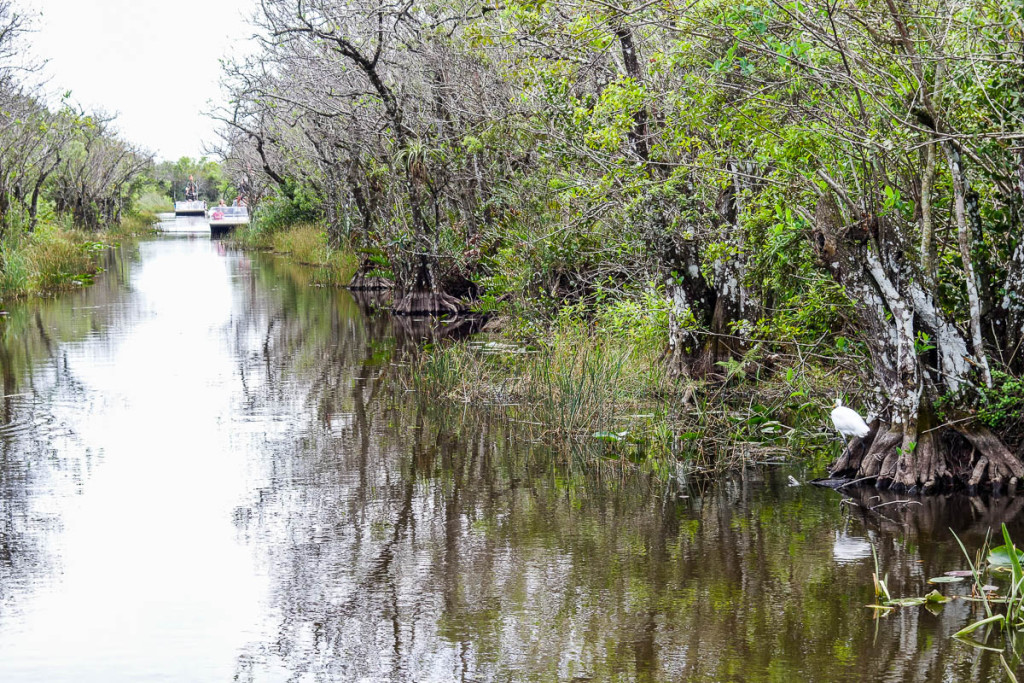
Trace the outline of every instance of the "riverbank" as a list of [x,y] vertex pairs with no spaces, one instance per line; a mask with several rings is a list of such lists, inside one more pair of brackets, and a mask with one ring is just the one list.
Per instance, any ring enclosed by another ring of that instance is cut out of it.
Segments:
[[119,224],[101,232],[90,232],[71,227],[67,222],[55,221],[41,222],[33,232],[18,233],[7,238],[0,246],[4,266],[0,275],[0,301],[4,302],[35,295],[44,295],[88,285],[100,269],[100,255],[113,244],[152,233],[158,217],[148,212],[140,212],[124,217]]
[[[751,353],[748,361],[725,365],[705,381],[674,376],[664,352],[670,316],[664,298],[653,292],[639,300],[606,301],[587,309],[563,307],[553,320],[527,313],[529,306],[521,301],[490,302],[486,328],[469,338],[445,338],[419,345],[404,377],[407,388],[449,407],[470,405],[513,422],[526,440],[547,444],[563,458],[593,463],[613,460],[667,478],[688,474],[717,474],[759,464],[774,464],[795,460],[811,464],[824,476],[827,464],[839,456],[840,443],[828,427],[828,413],[837,394],[853,400],[853,362],[833,347],[806,349],[801,353],[773,353],[770,369],[762,353]],[[314,269],[308,283],[317,286],[348,286],[359,265],[355,252],[330,247],[324,227],[316,223],[281,224],[257,219],[252,225],[236,230],[231,241],[241,248],[270,252]],[[832,365],[806,362],[815,355],[829,359]]]
[[[911,679],[921,670],[949,680],[1002,681],[997,652],[971,650],[948,636],[985,616],[982,604],[969,601],[972,582],[931,586],[926,579],[967,567],[950,527],[972,553],[982,545],[991,520],[1007,519],[1014,538],[1024,537],[1014,499],[935,497],[913,506],[886,492],[855,492],[863,506],[839,504],[840,494],[811,486],[787,486],[789,475],[805,481],[809,467],[749,469],[682,492],[616,458],[564,463],[551,449],[523,438],[521,422],[503,421],[476,404],[438,403],[403,384],[412,371],[407,317],[364,315],[361,303],[344,291],[308,286],[305,270],[284,258],[219,249],[201,234],[140,241],[138,248],[105,253],[112,263],[92,288],[14,305],[0,336],[5,371],[0,500],[14,515],[5,567],[11,579],[0,629],[0,680],[23,683],[66,678],[86,665],[95,680],[162,681],[177,651],[188,651],[181,679],[230,680],[242,668],[256,679],[351,672],[376,680],[567,680],[574,675],[599,680],[819,680]],[[894,598],[921,596],[935,588],[953,600],[938,618],[916,606],[873,619],[875,566]],[[320,633],[338,647],[324,648],[309,633]],[[355,590],[337,590],[349,576]],[[997,628],[988,644],[1003,644]]]
[[720,382],[672,378],[656,334],[636,335],[601,322],[563,318],[528,343],[507,332],[484,332],[468,340],[442,342],[425,346],[413,366],[411,386],[436,401],[469,405],[500,413],[520,425],[530,439],[547,443],[567,458],[618,459],[667,478],[685,474],[717,474],[754,465],[800,460],[822,471],[839,453],[839,444],[827,428],[830,401],[841,389],[841,375],[808,365],[802,373],[782,370],[752,382],[736,374]]
[[242,248],[264,251],[286,256],[297,263],[314,267],[313,283],[322,286],[345,287],[350,283],[359,266],[358,258],[353,250],[331,247],[324,227],[316,223],[302,223],[279,228],[271,227],[257,220],[250,225],[238,228],[233,233],[232,242]]

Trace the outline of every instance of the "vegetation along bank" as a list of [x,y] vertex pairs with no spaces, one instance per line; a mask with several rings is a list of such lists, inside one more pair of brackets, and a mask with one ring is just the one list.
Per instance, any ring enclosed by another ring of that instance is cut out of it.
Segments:
[[64,98],[58,105],[48,104],[37,66],[19,57],[25,54],[24,36],[31,29],[26,16],[7,0],[0,0],[0,305],[18,297],[55,291],[88,283],[100,265],[99,255],[108,243],[148,231],[156,218],[139,201],[149,186],[148,170],[152,164],[152,156],[122,139],[113,127],[113,117],[77,107]]
[[796,3],[593,3],[586,0],[381,7],[375,2],[267,0],[256,19],[263,51],[224,67],[232,103],[219,110],[227,175],[271,216],[320,225],[326,247],[359,255],[354,286],[393,286],[393,312],[407,315],[481,313],[501,327],[504,343],[531,353],[490,353],[439,343],[423,362],[433,391],[466,399],[483,393],[513,403],[563,402],[545,420],[569,413],[564,433],[619,436],[630,413],[675,416],[645,433],[681,457],[689,440],[728,433],[728,453],[743,440],[755,445],[823,424],[836,393],[872,420],[872,431],[843,452],[833,473],[905,489],[1014,485],[1024,472],[1020,457],[1024,316],[1024,137],[1024,31],[1019,8],[1003,3]]

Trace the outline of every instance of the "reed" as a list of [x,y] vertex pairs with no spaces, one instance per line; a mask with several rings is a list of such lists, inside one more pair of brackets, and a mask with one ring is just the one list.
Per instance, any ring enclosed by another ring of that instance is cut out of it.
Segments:
[[[992,548],[988,538],[974,561],[958,536],[954,536],[969,564],[975,586],[984,604],[986,617],[969,625],[953,635],[957,638],[961,638],[986,625],[998,624],[1004,632],[1014,632],[1024,628],[1024,568],[1022,568],[1022,552],[1017,549],[1011,538],[1005,523],[1001,526],[1003,545]],[[1002,570],[1009,574],[1008,587],[1004,595],[998,602],[1004,609],[998,612],[992,608],[998,601],[989,598],[983,586],[986,571],[992,571],[993,568]]]
[[274,253],[288,255],[294,262],[315,267],[313,283],[322,286],[347,286],[359,268],[359,261],[354,251],[346,248],[334,248],[329,244],[325,229],[317,224],[305,223],[275,230],[258,221],[253,224],[236,232],[233,239],[236,243],[245,248],[266,250]]
[[302,224],[274,233],[271,242],[273,252],[290,255],[294,261],[308,265],[324,265],[328,260],[332,251],[328,245],[325,232],[316,225],[308,224]]
[[0,271],[0,299],[5,301],[22,297],[74,288],[91,283],[99,268],[99,256],[112,243],[151,233],[157,218],[152,214],[140,212],[123,217],[121,223],[99,233],[84,231],[71,227],[68,220],[55,217],[40,223],[33,232],[16,232],[8,236],[0,245],[2,264]]
[[139,210],[123,217],[120,223],[107,229],[101,236],[106,240],[128,239],[158,232],[155,227],[159,220],[158,216],[152,212],[144,210]]
[[[562,324],[535,346],[517,346],[494,340],[434,344],[426,348],[413,363],[410,384],[418,391],[437,400],[486,407],[519,424],[528,438],[540,440],[577,459],[613,458],[645,468],[665,477],[719,473],[754,463],[777,461],[828,449],[830,442],[820,426],[826,423],[824,394],[832,389],[826,381],[821,384],[822,397],[813,398],[786,382],[786,373],[772,380],[733,385],[726,391],[716,384],[672,380],[659,360],[660,348],[576,324]],[[821,461],[835,457],[830,451]]]
[[174,202],[169,196],[155,190],[149,190],[141,194],[135,204],[135,206],[139,211],[153,214],[174,212]]
[[0,275],[0,297],[7,300],[33,294],[71,288],[91,281],[98,267],[97,254],[107,247],[91,234],[53,224],[43,224],[34,232],[8,237],[0,249],[3,255],[3,271]]

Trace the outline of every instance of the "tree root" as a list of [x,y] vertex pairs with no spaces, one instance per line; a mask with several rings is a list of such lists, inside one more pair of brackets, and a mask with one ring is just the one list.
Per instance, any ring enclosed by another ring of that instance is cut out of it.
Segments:
[[362,264],[357,272],[353,277],[347,288],[351,290],[360,291],[366,291],[391,290],[394,284],[385,278],[375,275],[369,275],[373,272],[375,265],[367,261]]
[[848,478],[873,483],[876,488],[884,490],[931,493],[963,489],[972,495],[984,490],[1000,493],[1006,490],[1013,491],[1024,476],[1024,463],[1007,448],[999,438],[983,426],[962,426],[925,430],[920,433],[898,424],[886,425],[875,423],[866,437],[852,440],[830,471],[830,478]]
[[453,297],[442,292],[422,291],[414,291],[406,294],[395,305],[392,312],[398,315],[424,316],[458,315],[464,311],[460,302]]

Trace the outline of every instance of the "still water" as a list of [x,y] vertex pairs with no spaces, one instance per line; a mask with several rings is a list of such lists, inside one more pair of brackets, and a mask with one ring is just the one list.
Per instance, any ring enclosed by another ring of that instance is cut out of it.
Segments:
[[960,600],[937,611],[905,609],[876,620],[864,606],[872,601],[873,543],[895,596],[924,595],[927,578],[965,566],[948,526],[975,547],[989,525],[1020,516],[1017,502],[938,499],[866,513],[831,491],[786,484],[789,473],[804,480],[808,471],[754,472],[684,494],[630,474],[588,473],[554,464],[541,448],[515,439],[515,430],[469,408],[452,411],[423,404],[410,389],[403,361],[416,336],[344,293],[311,287],[309,272],[268,256],[245,254],[211,241],[198,224],[167,222],[168,235],[111,253],[107,271],[92,287],[56,298],[12,305],[0,331],[0,681],[29,681],[930,681],[1003,681],[997,656],[948,637],[979,613]]

